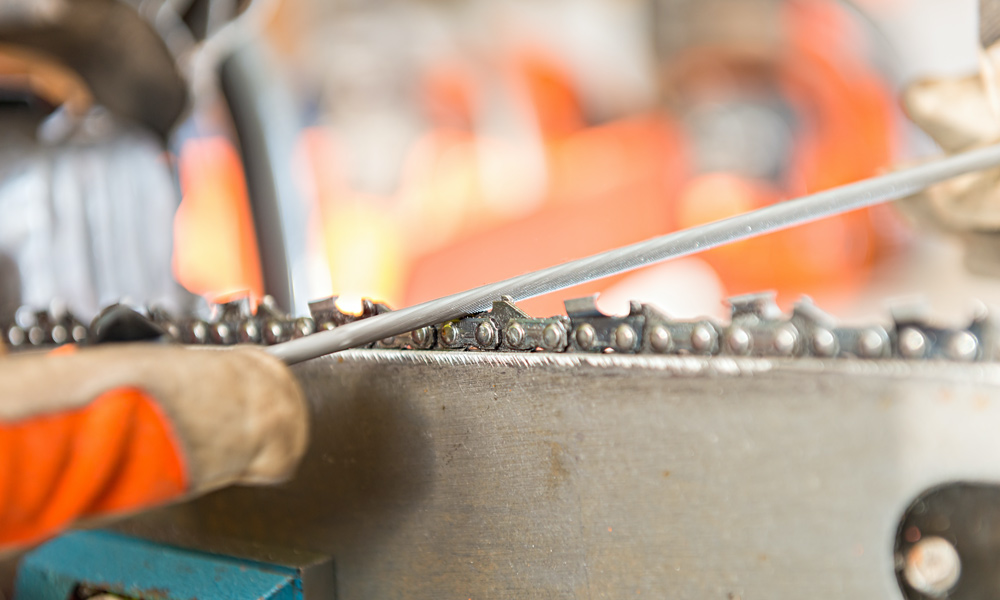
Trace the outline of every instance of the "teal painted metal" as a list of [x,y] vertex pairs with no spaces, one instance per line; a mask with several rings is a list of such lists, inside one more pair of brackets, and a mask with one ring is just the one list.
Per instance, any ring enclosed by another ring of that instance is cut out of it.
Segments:
[[18,570],[14,600],[68,600],[79,586],[142,600],[303,600],[302,582],[296,569],[185,550],[101,531],[89,531],[66,534],[41,546],[25,556]]

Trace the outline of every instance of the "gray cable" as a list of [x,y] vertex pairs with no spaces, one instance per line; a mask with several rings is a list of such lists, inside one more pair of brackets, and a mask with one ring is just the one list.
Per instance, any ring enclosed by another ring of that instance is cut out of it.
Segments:
[[634,269],[846,212],[909,196],[933,184],[964,174],[1000,165],[1000,144],[998,144],[777,204],[744,214],[644,241],[462,292],[269,347],[268,352],[290,364],[369,343],[488,309],[501,295],[511,295],[516,301],[529,298]]

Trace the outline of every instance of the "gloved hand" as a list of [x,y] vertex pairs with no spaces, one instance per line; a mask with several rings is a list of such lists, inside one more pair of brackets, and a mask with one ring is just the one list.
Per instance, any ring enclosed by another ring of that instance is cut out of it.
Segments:
[[[902,99],[909,117],[926,132],[948,153],[955,153],[990,144],[1000,142],[1000,42],[997,35],[1000,29],[1000,0],[982,0],[980,6],[981,32],[980,72],[964,77],[928,79],[909,86]],[[922,223],[958,234],[966,244],[966,265],[977,272],[1000,276],[1000,167],[969,174],[934,186],[916,198],[899,206]]]
[[0,358],[0,548],[33,544],[71,525],[76,520],[133,512],[233,484],[269,484],[289,478],[305,451],[308,434],[308,411],[302,392],[286,365],[257,348],[216,349],[143,344],[122,344],[47,354],[16,354]]
[[[982,76],[978,74],[959,78],[931,79],[918,82],[908,87],[904,94],[904,104],[909,116],[948,153],[956,153],[1000,141],[1000,116],[992,108],[988,98],[988,88]],[[946,228],[958,231],[993,230],[1000,228],[1000,168],[973,173],[933,186],[926,196],[936,217]]]

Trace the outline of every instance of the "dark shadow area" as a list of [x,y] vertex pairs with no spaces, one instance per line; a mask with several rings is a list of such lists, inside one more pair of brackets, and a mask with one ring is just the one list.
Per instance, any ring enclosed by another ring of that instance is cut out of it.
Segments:
[[15,313],[21,302],[21,279],[18,267],[13,258],[4,253],[0,252],[0,325],[13,322]]
[[[933,488],[917,498],[905,512],[898,529],[895,550],[898,558],[897,579],[904,597],[910,600],[929,600],[935,597],[945,597],[956,600],[996,597],[996,591],[1000,586],[1000,486],[984,483],[956,482]],[[953,586],[937,594],[924,593],[910,586],[902,569],[912,560],[919,560],[935,569],[934,574],[941,572],[944,559],[931,555],[941,552],[920,548],[928,541],[948,544],[957,551],[960,562],[960,572]],[[925,552],[927,558],[919,559],[910,554]]]

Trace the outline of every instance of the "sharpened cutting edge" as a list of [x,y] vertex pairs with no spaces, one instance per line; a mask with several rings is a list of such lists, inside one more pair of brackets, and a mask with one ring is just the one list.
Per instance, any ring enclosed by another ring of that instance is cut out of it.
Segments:
[[396,311],[343,325],[334,329],[268,347],[267,351],[289,364],[296,363],[489,309],[493,301],[507,294],[517,301],[668,260],[836,215],[909,196],[933,184],[967,173],[983,170],[1000,165],[1000,144],[997,144],[784,202],[733,217],[658,237],[423,303]]

